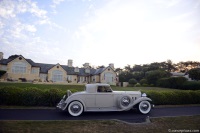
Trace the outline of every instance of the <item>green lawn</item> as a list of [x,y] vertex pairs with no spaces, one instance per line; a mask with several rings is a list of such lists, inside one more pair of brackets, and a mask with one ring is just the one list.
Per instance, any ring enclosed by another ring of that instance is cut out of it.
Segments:
[[60,89],[65,91],[69,89],[70,91],[70,89],[74,89],[80,91],[82,91],[84,89],[84,85],[65,85],[59,84],[61,85],[57,84],[41,84],[25,83],[16,83],[12,82],[14,83],[10,82],[8,83],[4,82],[0,82],[0,87],[8,87],[12,86],[20,88],[35,87],[39,89]]
[[133,133],[131,132],[140,133],[146,133],[144,132],[153,133],[167,133],[170,131],[172,132],[176,130],[185,130],[185,131],[189,130],[199,132],[200,122],[200,116],[181,116],[183,117],[159,118],[151,118],[152,123],[140,124],[128,124],[120,122],[109,120],[96,120],[86,121],[88,120],[82,121],[0,121],[0,132],[5,133],[23,133],[27,132],[34,133],[66,133]]
[[[48,84],[40,84],[24,83],[6,83],[0,82],[0,87],[6,87],[13,86],[21,88],[34,87],[41,89],[60,89],[65,91],[68,90],[72,90],[83,91],[84,89],[84,85],[70,85]],[[168,90],[175,90],[173,89],[164,88],[156,87],[122,87],[112,86],[113,91],[114,90],[121,91],[137,91],[139,90],[144,91],[153,90],[157,91]]]

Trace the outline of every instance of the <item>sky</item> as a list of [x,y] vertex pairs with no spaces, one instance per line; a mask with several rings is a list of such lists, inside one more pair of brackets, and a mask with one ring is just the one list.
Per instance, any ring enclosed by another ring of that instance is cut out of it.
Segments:
[[14,54],[21,55],[28,59],[32,59],[34,62],[41,63],[58,64],[67,65],[68,59],[73,59],[73,66],[81,67],[86,62],[93,66],[108,66],[109,63],[113,63],[115,67],[123,68],[128,65],[143,64],[166,61],[169,59],[176,63],[182,61],[200,61],[200,0],[0,0],[0,52],[4,52],[4,58],[8,58],[9,56]]

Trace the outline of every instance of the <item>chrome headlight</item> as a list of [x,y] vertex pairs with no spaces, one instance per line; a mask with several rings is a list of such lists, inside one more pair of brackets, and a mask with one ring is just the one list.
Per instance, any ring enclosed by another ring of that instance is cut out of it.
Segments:
[[145,97],[147,97],[147,95],[148,94],[144,93],[140,96]]

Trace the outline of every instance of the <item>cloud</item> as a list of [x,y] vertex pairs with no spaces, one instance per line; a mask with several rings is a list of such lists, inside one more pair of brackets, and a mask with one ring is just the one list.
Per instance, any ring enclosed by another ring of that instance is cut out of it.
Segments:
[[52,3],[50,7],[53,9],[53,13],[56,14],[57,13],[56,8],[59,4],[60,6],[60,3],[66,1],[64,0],[52,0]]
[[153,1],[161,7],[168,8],[170,8],[179,4],[182,0],[155,0]]
[[[170,12],[170,9],[158,8],[153,9],[149,7],[156,7],[158,3],[149,3],[134,1],[127,3],[123,1],[111,1],[102,8],[95,11],[96,12],[95,16],[89,19],[86,23],[79,27],[79,29],[74,32],[74,40],[78,40],[82,47],[81,55],[84,55],[86,59],[90,60],[90,62],[96,62],[92,64],[96,64],[101,61],[105,63],[104,59],[111,60],[114,62],[119,62],[119,60],[123,58],[118,65],[123,62],[125,66],[127,62],[132,62],[140,63],[144,62],[163,61],[170,58],[179,58],[174,56],[174,54],[169,54],[169,50],[177,53],[177,55],[184,55],[182,58],[185,58],[184,51],[187,51],[187,47],[189,44],[189,37],[186,37],[191,31],[197,21],[190,17],[194,16],[194,11],[190,10],[185,12],[181,12],[178,14],[174,14]],[[171,2],[160,1],[159,5],[160,4],[168,8],[178,5],[182,1],[176,0]],[[162,17],[159,16],[159,13],[154,13],[160,11],[160,12],[168,10],[168,16]],[[95,55],[97,51],[104,51],[99,53],[100,56],[98,56],[94,59],[91,55]],[[177,52],[176,49],[180,49]]]
[[[1,1],[0,2],[0,35],[1,37],[0,42],[1,48],[0,46],[0,51],[4,52],[5,55],[9,56],[12,54],[21,54],[30,59],[30,55],[37,57],[36,59],[39,59],[39,55],[50,55],[50,53],[53,53],[53,49],[50,48],[48,44],[52,44],[45,40],[43,40],[39,37],[38,37],[36,33],[40,30],[37,26],[43,26],[48,25],[48,27],[57,29],[61,27],[53,22],[52,23],[47,15],[49,13],[45,10],[40,8],[36,2],[32,2],[31,0],[3,0]],[[26,19],[26,21],[23,20]]]

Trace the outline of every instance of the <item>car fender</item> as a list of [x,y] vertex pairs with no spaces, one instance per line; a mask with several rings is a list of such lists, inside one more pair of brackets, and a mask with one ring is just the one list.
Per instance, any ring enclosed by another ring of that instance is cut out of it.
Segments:
[[141,97],[137,99],[136,99],[133,104],[132,106],[133,106],[141,102],[142,101],[151,101],[149,102],[153,101],[149,98],[147,97]]
[[63,110],[66,110],[69,104],[73,101],[79,101],[83,106],[85,112],[85,106],[86,108],[84,101],[80,98],[76,98],[72,96],[70,96],[70,97],[66,99],[65,104],[66,102],[65,108],[64,106]]

